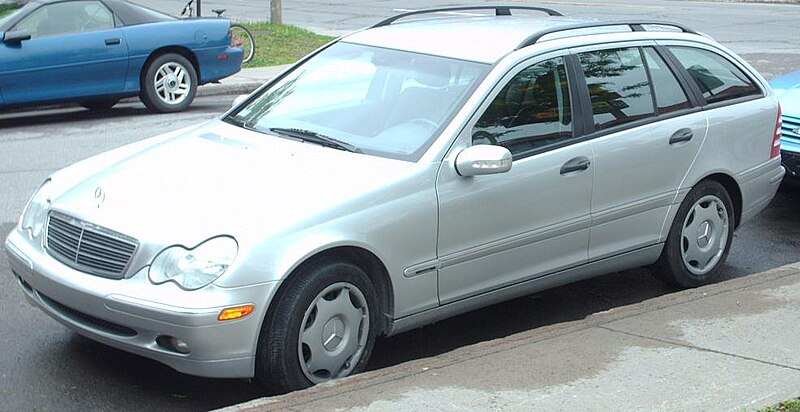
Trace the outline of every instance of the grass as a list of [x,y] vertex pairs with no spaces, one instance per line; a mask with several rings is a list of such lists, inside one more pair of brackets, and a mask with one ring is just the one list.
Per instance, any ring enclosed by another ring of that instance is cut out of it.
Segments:
[[254,35],[256,46],[256,53],[254,59],[244,67],[256,67],[288,64],[293,63],[312,51],[334,39],[334,37],[320,35],[297,27],[284,25],[275,25],[267,23],[244,23],[243,25]]
[[800,412],[800,397],[794,399],[781,402],[779,404],[767,407],[759,410],[758,412]]

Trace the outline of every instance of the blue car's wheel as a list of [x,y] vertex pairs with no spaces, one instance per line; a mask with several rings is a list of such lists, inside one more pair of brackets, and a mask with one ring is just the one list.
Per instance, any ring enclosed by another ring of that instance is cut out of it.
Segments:
[[196,93],[198,81],[196,71],[190,61],[181,55],[169,53],[159,56],[151,61],[147,65],[143,74],[140,98],[147,108],[154,112],[175,112],[185,110],[192,102]]

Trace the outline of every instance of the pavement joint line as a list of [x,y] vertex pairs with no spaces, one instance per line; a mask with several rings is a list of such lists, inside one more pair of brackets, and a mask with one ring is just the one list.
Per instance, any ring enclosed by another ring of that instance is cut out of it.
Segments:
[[[496,349],[463,356],[453,355],[453,352],[447,352],[431,357],[412,360],[407,363],[418,362],[426,359],[439,364],[408,372],[391,372],[385,377],[376,376],[372,382],[360,383],[356,380],[352,387],[339,390],[333,390],[328,394],[311,394],[305,399],[294,401],[279,399],[294,393],[283,395],[276,399],[265,399],[258,403],[259,399],[252,400],[253,405],[244,404],[235,409],[239,411],[273,409],[285,410],[291,407],[301,406],[351,393],[437,371],[461,363],[480,359],[500,353],[506,352],[527,346],[538,344],[594,328],[611,329],[605,325],[667,308],[679,306],[715,296],[720,296],[776,281],[800,274],[800,269],[790,264],[763,272],[760,274],[770,274],[762,279],[756,280],[745,286],[737,287],[732,286],[715,292],[702,292],[700,288],[683,291],[698,295],[674,303],[657,305],[651,308],[627,315],[617,316],[610,315],[611,319],[600,319],[596,321],[575,325],[562,325],[563,330],[551,332],[543,331],[548,335],[540,337],[520,336],[514,339],[513,335],[494,340],[507,339],[509,343]],[[334,381],[328,386],[321,385],[307,389],[320,391],[340,385],[349,383],[346,377],[343,381]],[[799,371],[800,369],[774,363],[773,366]],[[769,362],[753,358],[748,360],[769,364]],[[782,269],[789,269],[786,273],[773,274]],[[479,346],[492,341],[475,343]],[[599,316],[607,315],[609,312],[600,312]],[[707,286],[718,286],[725,283],[717,283]],[[722,355],[737,356],[721,352],[717,352]],[[731,279],[748,280],[749,277]],[[645,339],[656,339],[643,336],[638,337]],[[645,302],[640,302],[629,306],[640,305]],[[559,327],[559,324],[547,326]],[[678,344],[666,341],[662,343]],[[372,372],[380,373],[380,369]],[[361,375],[353,375],[357,379]]]
[[702,352],[706,352],[735,358],[743,360],[756,362],[762,364],[800,372],[800,367],[785,365],[765,360],[737,354],[694,345],[688,344],[675,340],[653,337],[626,331],[617,329],[603,325],[598,326],[598,328],[611,332],[653,341],[670,345],[682,347]]

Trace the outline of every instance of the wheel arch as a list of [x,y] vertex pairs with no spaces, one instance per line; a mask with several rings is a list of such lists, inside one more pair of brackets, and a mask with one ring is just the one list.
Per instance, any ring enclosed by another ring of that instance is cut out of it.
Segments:
[[315,263],[326,260],[343,261],[351,263],[361,268],[372,282],[376,292],[376,298],[380,307],[380,315],[376,318],[380,321],[378,335],[386,335],[391,329],[394,310],[394,299],[393,288],[388,270],[383,262],[372,252],[362,247],[354,246],[340,245],[321,250],[307,257],[303,261],[296,265],[282,281],[270,302],[261,323],[266,321],[275,309],[274,305],[278,301],[281,294],[285,292],[289,280],[301,274],[306,267]]
[[741,222],[743,203],[742,193],[738,183],[732,176],[724,173],[716,173],[705,177],[698,182],[699,183],[706,180],[712,180],[721,184],[726,190],[730,196],[733,204],[734,212],[734,228],[737,228]]
[[148,56],[141,68],[139,76],[140,88],[144,88],[144,77],[147,70],[152,61],[161,56],[167,54],[172,53],[180,55],[184,57],[190,61],[197,75],[198,83],[200,82],[201,74],[199,62],[197,56],[188,47],[174,45],[172,46],[166,46],[153,50]]

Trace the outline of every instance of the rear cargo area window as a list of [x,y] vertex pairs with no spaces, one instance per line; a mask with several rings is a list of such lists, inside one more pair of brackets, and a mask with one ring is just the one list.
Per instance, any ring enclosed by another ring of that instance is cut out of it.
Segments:
[[723,56],[707,50],[690,47],[674,46],[669,49],[685,69],[686,69],[708,103],[715,103],[753,95],[760,95],[761,91],[745,73]]

